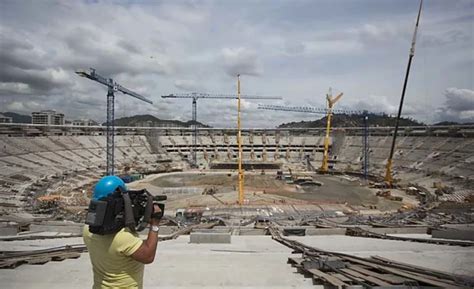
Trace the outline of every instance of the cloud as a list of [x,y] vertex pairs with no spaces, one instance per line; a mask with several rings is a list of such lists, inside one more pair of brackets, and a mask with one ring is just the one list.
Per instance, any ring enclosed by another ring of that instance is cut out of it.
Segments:
[[202,88],[197,82],[193,80],[179,79],[180,80],[175,80],[174,85],[177,88],[183,90],[192,92],[196,92],[202,90]]
[[117,45],[122,48],[127,52],[135,54],[139,54],[142,52],[140,48],[132,43],[123,39],[121,39],[117,41]]
[[[354,102],[350,106],[350,108],[361,111],[366,110],[370,112],[377,113],[396,114],[398,110],[398,105],[390,101],[388,97],[384,96],[370,95]],[[344,109],[349,108],[343,106]]]
[[350,54],[358,52],[362,49],[362,45],[360,43],[347,39],[345,40],[341,40],[319,41],[309,41],[303,43],[304,49],[304,53],[315,56],[328,55],[346,54]]
[[463,31],[458,29],[453,29],[455,30],[450,30],[445,32],[439,33],[428,34],[423,37],[422,45],[427,46],[438,46],[451,45],[459,43],[464,43],[469,42],[472,38],[467,33]]
[[257,56],[257,52],[251,49],[243,47],[236,48],[223,48],[221,52],[221,56],[220,61],[221,61],[225,71],[229,76],[235,77],[237,74],[257,76],[263,74],[263,69],[262,65]]
[[[361,111],[366,111],[377,114],[385,114],[390,115],[396,117],[398,113],[400,98],[393,98],[385,96],[375,95],[370,95],[356,101],[350,102],[348,106],[342,105],[336,108],[342,109],[350,111],[352,110]],[[408,117],[423,121],[432,119],[432,113],[430,109],[426,106],[420,106],[409,102],[405,99],[402,110],[401,117]]]
[[411,35],[413,28],[410,24],[412,23],[400,24],[401,23],[396,24],[392,22],[390,23],[385,22],[383,23],[374,24],[370,23],[367,23],[358,28],[349,30],[349,33],[354,34],[358,38],[360,42],[367,46],[379,45],[383,44],[392,43],[401,38],[407,38]]
[[[118,117],[148,112],[162,118],[190,119],[191,103],[187,101],[167,100],[159,97],[177,91],[207,91],[211,93],[236,93],[236,74],[257,76],[244,78],[244,94],[282,95],[286,105],[307,105],[324,106],[324,95],[330,85],[346,92],[342,102],[336,106],[347,106],[396,113],[398,106],[400,85],[413,28],[417,5],[388,1],[301,1],[296,4],[288,1],[255,1],[242,5],[234,1],[40,1],[0,1],[0,102],[3,107],[28,114],[30,110],[53,109],[66,113],[66,119],[91,118],[100,121],[105,119],[105,87],[76,75],[74,70],[94,67],[103,76],[112,77],[119,83],[152,99],[155,105],[149,105],[122,95],[116,96]],[[409,83],[411,95],[433,95],[428,101],[436,107],[445,100],[442,92],[448,87],[461,87],[472,90],[472,15],[468,16],[469,0],[466,5],[446,4],[434,1],[423,12],[419,34],[420,40]],[[253,103],[244,103],[244,127],[272,127],[282,122],[312,119],[320,116],[256,110]],[[235,101],[203,101],[199,105],[198,120],[217,126],[235,126]],[[402,112],[420,120],[433,119],[434,110],[425,109],[421,98],[410,98]],[[443,113],[436,117],[453,117],[454,113]]]
[[452,88],[448,88],[444,93],[446,100],[443,106],[439,107],[436,111],[437,116],[439,121],[451,121],[463,123],[464,122],[474,122],[474,90],[466,89]]
[[29,115],[31,113],[30,112],[39,110],[41,107],[42,106],[38,103],[33,101],[25,102],[16,101],[9,103],[6,107],[6,109],[12,111],[16,111],[25,113]]

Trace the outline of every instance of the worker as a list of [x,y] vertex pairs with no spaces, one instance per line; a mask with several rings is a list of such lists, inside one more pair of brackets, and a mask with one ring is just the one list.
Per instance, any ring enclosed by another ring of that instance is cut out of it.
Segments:
[[[88,225],[84,226],[83,233],[83,238],[88,250],[93,269],[94,281],[93,289],[106,288],[143,288],[144,264],[149,264],[154,261],[157,247],[159,224],[160,220],[152,217],[150,220],[150,227],[147,239],[143,241],[137,234],[128,228],[123,228],[116,233],[103,235],[90,233]],[[119,188],[125,191],[127,190],[124,182],[118,176],[106,176],[99,181],[96,185],[93,192],[93,199],[98,200],[111,194]],[[162,212],[156,204],[154,208],[154,212]]]

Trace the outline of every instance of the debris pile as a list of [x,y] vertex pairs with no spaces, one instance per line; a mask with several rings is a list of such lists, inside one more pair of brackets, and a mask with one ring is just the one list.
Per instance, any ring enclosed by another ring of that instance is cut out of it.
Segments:
[[422,207],[409,211],[399,211],[395,213],[388,214],[377,216],[373,216],[352,215],[342,224],[349,225],[369,225],[377,227],[388,227],[412,225],[421,225],[435,227],[445,224],[453,224],[472,223],[474,220],[474,211],[471,209],[463,210],[465,209],[456,209],[447,211],[438,209],[428,209],[424,207]]
[[391,191],[387,190],[381,190],[376,193],[376,196],[383,197],[389,200],[396,201],[403,201],[403,197],[399,196],[392,196]]

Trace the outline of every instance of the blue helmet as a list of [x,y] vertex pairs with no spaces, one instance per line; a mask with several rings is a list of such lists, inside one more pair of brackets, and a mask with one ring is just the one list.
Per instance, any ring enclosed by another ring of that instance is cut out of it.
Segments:
[[93,193],[93,199],[96,200],[101,199],[99,198],[105,197],[113,193],[116,189],[120,187],[122,190],[126,191],[127,189],[125,184],[123,180],[120,178],[116,176],[105,176],[95,185]]

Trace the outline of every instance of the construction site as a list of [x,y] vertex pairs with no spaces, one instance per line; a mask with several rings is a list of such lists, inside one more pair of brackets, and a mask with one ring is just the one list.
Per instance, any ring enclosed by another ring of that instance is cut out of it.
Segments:
[[[145,190],[165,203],[164,216],[160,221],[157,254],[154,262],[145,266],[144,288],[259,288],[474,288],[474,124],[400,125],[422,7],[420,0],[397,116],[388,116],[383,112],[348,110],[338,106],[344,101],[343,92],[333,94],[331,88],[324,97],[326,107],[281,105],[270,101],[285,97],[241,94],[241,75],[236,73],[236,94],[182,93],[164,94],[159,100],[179,103],[185,100],[191,103],[190,127],[116,126],[116,95],[149,104],[154,102],[93,69],[75,70],[74,77],[106,94],[106,120],[103,125],[83,125],[0,122],[0,277],[2,288],[92,288],[94,280],[90,257],[82,235],[94,199],[93,190],[103,176],[118,176],[126,185],[126,190]],[[248,128],[243,125],[245,105],[241,101],[258,102],[259,113],[300,113],[324,116],[324,127],[298,127]],[[199,124],[197,102],[228,100],[237,121],[237,126],[212,127]],[[362,126],[335,126],[334,121],[343,116],[351,116],[362,120]],[[394,123],[386,126],[371,125],[371,118],[381,114]],[[145,239],[148,230],[140,231],[140,238]]]
[[[242,140],[244,184],[243,203],[239,204],[238,144],[235,129],[197,129],[197,146],[193,146],[194,129],[115,128],[115,158],[117,174],[130,176],[129,188],[145,188],[154,195],[167,195],[165,218],[160,237],[157,262],[146,267],[145,286],[167,288],[311,288],[317,286],[348,287],[352,286],[397,288],[418,286],[431,287],[472,287],[474,247],[472,220],[474,169],[474,127],[466,126],[450,127],[403,127],[397,141],[393,165],[394,186],[388,188],[383,178],[393,128],[371,129],[368,174],[364,169],[364,128],[334,128],[330,139],[328,173],[321,173],[320,169],[324,156],[325,129],[242,129]],[[1,125],[0,139],[2,231],[1,279],[4,283],[21,288],[82,288],[91,282],[89,262],[81,237],[82,227],[92,188],[105,169],[106,149],[105,127],[74,128],[26,125]],[[76,272],[73,283],[66,276],[66,272]],[[50,274],[59,270],[65,274]],[[21,278],[27,274],[36,278]]]

